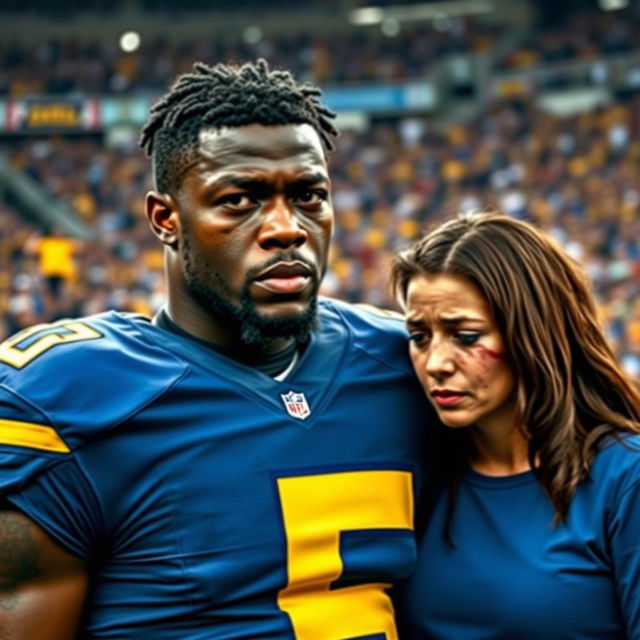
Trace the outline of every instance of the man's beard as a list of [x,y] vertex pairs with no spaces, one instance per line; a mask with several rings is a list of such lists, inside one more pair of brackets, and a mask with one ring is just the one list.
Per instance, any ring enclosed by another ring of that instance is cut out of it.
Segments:
[[260,348],[265,347],[275,338],[290,337],[301,343],[307,342],[311,333],[317,327],[317,297],[320,281],[313,269],[311,277],[312,289],[307,307],[301,314],[275,317],[270,317],[259,314],[250,296],[252,276],[278,262],[296,260],[304,262],[296,252],[278,255],[246,274],[245,283],[241,292],[239,305],[234,305],[231,301],[231,291],[219,273],[192,256],[188,235],[184,234],[183,239],[182,256],[187,287],[192,296],[215,317],[216,322],[235,333],[239,331],[241,344]]

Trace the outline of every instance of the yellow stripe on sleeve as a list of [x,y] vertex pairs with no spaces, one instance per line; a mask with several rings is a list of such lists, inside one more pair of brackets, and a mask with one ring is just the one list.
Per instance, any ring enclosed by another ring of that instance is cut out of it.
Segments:
[[17,421],[0,419],[0,444],[4,444],[48,451],[64,453],[68,453],[71,451],[53,428],[39,424]]

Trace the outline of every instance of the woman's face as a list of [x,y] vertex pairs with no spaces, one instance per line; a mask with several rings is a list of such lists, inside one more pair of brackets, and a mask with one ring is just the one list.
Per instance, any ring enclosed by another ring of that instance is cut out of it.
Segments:
[[513,428],[515,378],[506,354],[503,340],[486,300],[478,288],[465,277],[449,275],[419,275],[412,278],[407,289],[406,319],[410,337],[410,355],[416,373],[429,399],[444,424],[451,427],[461,427],[476,425],[482,428]]

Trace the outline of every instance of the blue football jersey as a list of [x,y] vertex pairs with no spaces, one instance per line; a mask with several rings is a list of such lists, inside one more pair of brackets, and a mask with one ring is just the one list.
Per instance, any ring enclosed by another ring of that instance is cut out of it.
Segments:
[[65,547],[89,563],[92,580],[79,639],[227,640],[267,639],[288,640],[395,640],[397,635],[388,587],[411,574],[416,556],[413,534],[414,504],[423,481],[422,460],[428,421],[433,419],[409,364],[403,321],[323,299],[319,309],[319,325],[304,355],[282,383],[183,336],[158,328],[145,318],[114,312],[27,329],[0,345],[0,491]]

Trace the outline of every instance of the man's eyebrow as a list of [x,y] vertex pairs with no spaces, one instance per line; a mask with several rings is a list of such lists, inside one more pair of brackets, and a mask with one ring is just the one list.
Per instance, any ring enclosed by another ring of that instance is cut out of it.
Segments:
[[217,188],[234,187],[249,190],[265,187],[266,182],[265,180],[253,177],[247,177],[230,174],[217,177],[210,182],[208,186]]
[[319,183],[325,182],[329,182],[329,178],[326,174],[319,172],[308,173],[302,174],[292,182],[296,186],[310,186]]
[[[218,189],[229,187],[236,187],[240,189],[251,190],[264,190],[269,188],[270,180],[266,178],[244,176],[232,174],[224,174],[217,177],[210,182],[209,186]],[[321,172],[311,172],[302,174],[290,182],[294,188],[307,187],[316,184],[329,182],[329,176]]]

